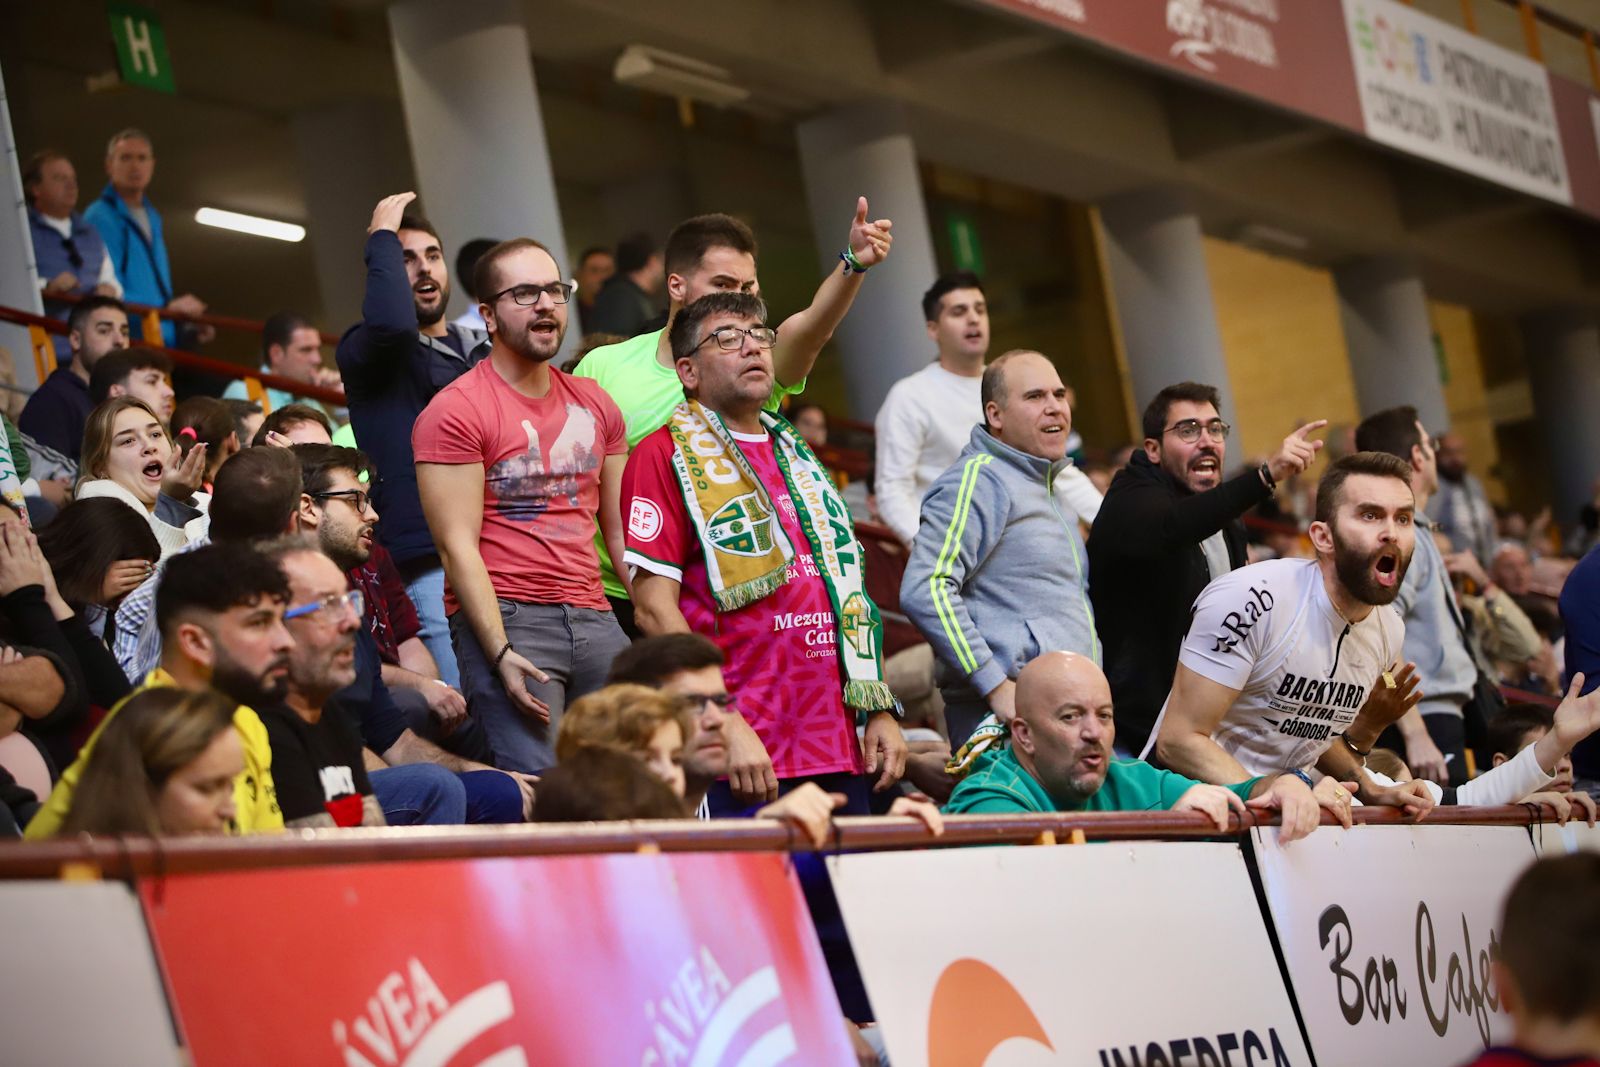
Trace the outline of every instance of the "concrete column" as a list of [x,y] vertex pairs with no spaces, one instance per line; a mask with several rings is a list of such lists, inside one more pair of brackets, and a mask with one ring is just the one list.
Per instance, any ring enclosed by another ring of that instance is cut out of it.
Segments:
[[1223,416],[1237,427],[1239,419],[1220,338],[1198,218],[1179,194],[1162,188],[1121,195],[1099,205],[1111,292],[1124,343],[1136,411],[1141,411],[1162,388],[1185,380],[1213,385],[1221,395]]
[[[299,113],[291,119],[291,129],[297,149],[307,208],[307,228],[318,278],[326,331],[337,334],[360,318],[365,282],[362,251],[372,210],[383,196],[415,188],[402,111],[394,100],[351,100],[314,112]],[[352,145],[361,145],[361,151],[351,151]]]
[[1425,291],[1419,276],[1409,264],[1386,257],[1350,262],[1334,271],[1342,322],[1359,409],[1364,416],[1399,405],[1414,405],[1424,426],[1436,434],[1448,429],[1450,422]]
[[925,366],[931,356],[920,299],[939,273],[918,171],[915,149],[899,105],[885,101],[849,107],[802,123],[797,130],[801,164],[822,269],[839,269],[839,258],[858,196],[867,196],[870,216],[894,221],[891,258],[868,274],[852,307],[836,333],[854,417],[871,421],[893,383]]
[[1520,323],[1535,410],[1546,439],[1556,492],[1556,517],[1563,522],[1573,522],[1580,507],[1591,498],[1591,486],[1600,473],[1600,313],[1584,310],[1554,310],[1525,316]]
[[[474,238],[535,237],[550,248],[564,273],[570,267],[521,3],[511,0],[474,0],[446,5],[429,0],[407,0],[388,9],[401,95],[423,209],[446,241],[446,253],[452,260],[459,245]],[[448,314],[453,317],[467,307],[458,278]],[[567,349],[577,345],[577,329],[568,329]]]
[[[3,151],[0,155],[0,251],[0,292],[0,304],[37,314],[43,313],[21,179],[21,166],[12,128],[3,75],[0,75],[0,135],[3,139]],[[31,392],[39,383],[27,328],[0,322],[0,344],[11,354],[17,387]],[[0,398],[0,407],[11,408],[12,394]]]

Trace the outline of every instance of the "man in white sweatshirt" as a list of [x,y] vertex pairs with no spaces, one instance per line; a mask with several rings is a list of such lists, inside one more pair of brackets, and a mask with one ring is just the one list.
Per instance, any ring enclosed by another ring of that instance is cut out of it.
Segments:
[[[990,341],[989,315],[981,280],[969,271],[941,275],[922,298],[928,334],[936,346],[937,360],[893,385],[876,418],[875,487],[878,509],[886,523],[907,546],[915,539],[922,497],[934,480],[954,463],[982,413],[981,382]],[[1080,470],[1069,465],[1056,481],[1057,497],[1085,522],[1092,523],[1099,510],[1101,495]]]

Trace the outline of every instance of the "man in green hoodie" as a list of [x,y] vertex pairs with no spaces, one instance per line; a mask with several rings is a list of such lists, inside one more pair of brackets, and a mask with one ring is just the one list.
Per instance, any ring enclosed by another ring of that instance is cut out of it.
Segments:
[[968,777],[956,788],[944,810],[948,813],[989,814],[1089,811],[1201,811],[1225,831],[1230,810],[1243,814],[1246,808],[1281,811],[1284,842],[1308,835],[1318,825],[1321,807],[1328,807],[1343,825],[1350,826],[1349,790],[1328,778],[1315,791],[1293,774],[1264,776],[1226,787],[1204,784],[1138,760],[1113,760],[1114,720],[1110,687],[1101,669],[1087,656],[1057,651],[1039,656],[1024,667],[1016,682],[1016,714],[1010,724],[1010,743],[995,754],[983,757]]

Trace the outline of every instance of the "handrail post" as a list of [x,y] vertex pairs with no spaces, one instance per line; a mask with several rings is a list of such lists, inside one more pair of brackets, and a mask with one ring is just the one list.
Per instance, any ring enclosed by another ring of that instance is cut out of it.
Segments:
[[1583,42],[1592,83],[1596,91],[1600,91],[1600,58],[1597,54],[1594,32],[1586,29],[1583,34]]
[[160,310],[152,308],[144,314],[142,321],[142,338],[145,345],[159,345],[163,344],[162,320]]
[[1538,19],[1536,10],[1531,0],[1519,0],[1518,6],[1524,34],[1527,54],[1537,62],[1543,63],[1542,51],[1538,29]]
[[1477,35],[1478,31],[1472,0],[1460,0],[1461,12],[1464,26],[1468,32]]

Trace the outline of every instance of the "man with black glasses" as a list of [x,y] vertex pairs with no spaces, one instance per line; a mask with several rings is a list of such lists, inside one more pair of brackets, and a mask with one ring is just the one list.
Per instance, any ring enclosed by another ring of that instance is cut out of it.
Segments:
[[1141,421],[1145,442],[1111,484],[1089,538],[1090,592],[1116,710],[1119,751],[1137,755],[1144,747],[1168,693],[1195,600],[1209,582],[1247,563],[1242,514],[1271,496],[1278,482],[1307,468],[1324,443],[1308,436],[1326,425],[1324,419],[1307,424],[1285,438],[1278,452],[1265,464],[1222,479],[1230,425],[1219,415],[1219,394],[1213,386],[1186,382],[1163,388],[1146,407]]
[[527,237],[496,244],[479,259],[473,282],[492,343],[488,357],[441,391],[423,411],[412,433],[418,490],[446,574],[446,610],[469,712],[484,724],[499,767],[532,773],[554,765],[554,734],[567,702],[604,685],[611,659],[628,644],[602,588],[594,535],[596,521],[613,555],[624,548],[618,504],[627,448],[622,412],[599,385],[550,366],[565,333],[572,290],[546,247]]

